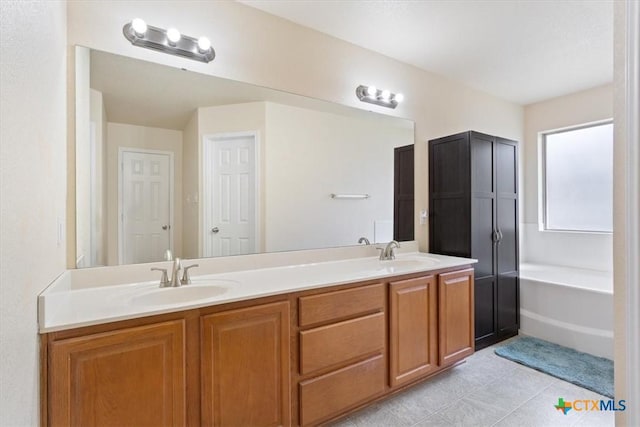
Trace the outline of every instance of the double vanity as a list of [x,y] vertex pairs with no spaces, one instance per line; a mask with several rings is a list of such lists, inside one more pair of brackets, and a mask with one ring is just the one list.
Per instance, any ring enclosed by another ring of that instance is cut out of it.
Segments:
[[[68,271],[39,296],[42,361],[42,425],[215,425],[226,426],[317,425],[333,420],[456,364],[473,352],[473,260],[407,251],[390,261],[363,255],[349,258],[285,264],[286,253],[271,254],[272,263],[241,268],[214,269],[215,260],[198,260],[200,266],[190,270],[192,283],[177,287],[160,287],[160,274],[148,271],[150,265]],[[157,276],[158,280],[126,283],[126,278]],[[152,267],[170,268],[170,263],[158,263]],[[258,260],[257,256],[247,256],[245,261]],[[241,265],[243,256],[234,261]]]
[[[417,241],[403,241],[394,260],[392,243],[378,255],[370,241],[409,240],[415,237],[414,173],[414,123],[404,119],[190,71],[180,61],[168,66],[77,45],[73,51],[75,138],[69,149],[75,156],[75,183],[69,189],[76,206],[68,210],[69,269],[39,296],[39,321],[41,337],[41,425],[180,426],[262,426],[317,425],[332,421],[456,364],[474,351],[473,260],[419,253]],[[158,262],[166,249],[191,260],[182,263]]]

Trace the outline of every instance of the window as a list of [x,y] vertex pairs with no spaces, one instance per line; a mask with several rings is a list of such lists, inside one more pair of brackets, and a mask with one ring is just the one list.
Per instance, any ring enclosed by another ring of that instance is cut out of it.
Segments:
[[542,134],[543,178],[544,229],[549,230],[579,231],[590,232],[612,232],[613,184],[613,124],[609,122],[571,128]]

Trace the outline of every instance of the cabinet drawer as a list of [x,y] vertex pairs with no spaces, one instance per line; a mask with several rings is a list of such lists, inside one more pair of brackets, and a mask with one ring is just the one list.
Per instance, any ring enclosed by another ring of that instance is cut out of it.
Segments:
[[334,324],[300,332],[300,370],[302,375],[324,368],[384,349],[385,343],[385,313],[377,313],[371,315],[349,320]]
[[385,366],[384,357],[380,354],[372,358],[316,378],[300,383],[300,420],[302,425],[314,424],[328,419],[338,415],[346,409],[365,402],[369,399],[384,392],[385,388]]
[[299,298],[299,325],[302,327],[329,321],[348,317],[384,309],[385,294],[384,291],[384,285],[382,283],[373,285]]

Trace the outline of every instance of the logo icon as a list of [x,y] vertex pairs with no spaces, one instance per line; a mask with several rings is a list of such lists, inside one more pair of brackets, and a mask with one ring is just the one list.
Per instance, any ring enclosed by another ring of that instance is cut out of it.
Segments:
[[563,398],[561,396],[558,400],[558,402],[555,406],[556,409],[562,411],[564,415],[568,415],[567,414],[572,408],[572,403],[570,402],[565,402]]

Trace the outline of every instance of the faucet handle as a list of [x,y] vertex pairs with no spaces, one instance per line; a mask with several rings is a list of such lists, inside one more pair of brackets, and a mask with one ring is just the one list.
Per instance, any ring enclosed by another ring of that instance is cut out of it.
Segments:
[[195,267],[199,267],[199,264],[194,264],[183,268],[183,274],[181,280],[181,284],[184,285],[192,283],[191,280],[188,270]]
[[374,248],[379,251],[380,251],[379,259],[382,260],[386,259],[384,258],[385,248],[379,247]]
[[165,287],[169,285],[170,284],[168,278],[167,273],[167,269],[157,268],[152,268],[149,270],[154,271],[161,271],[162,273],[160,281],[160,287]]

